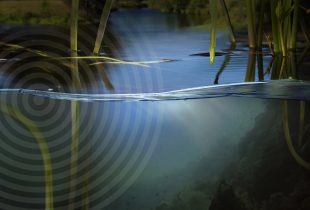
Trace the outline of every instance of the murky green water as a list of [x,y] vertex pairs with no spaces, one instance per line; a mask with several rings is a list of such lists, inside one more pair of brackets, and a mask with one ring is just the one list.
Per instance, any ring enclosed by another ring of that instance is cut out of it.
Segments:
[[[102,53],[122,60],[117,63],[108,60],[67,58],[69,38],[67,28],[40,26],[19,27],[2,26],[1,40],[3,48],[0,53],[0,79],[1,83],[0,102],[0,210],[33,209],[179,210],[304,210],[309,209],[310,185],[309,83],[305,81],[309,76],[304,70],[307,65],[307,55],[302,63],[297,65],[300,57],[278,58],[273,60],[266,47],[263,51],[263,55],[251,54],[244,44],[239,44],[232,51],[225,31],[218,35],[218,55],[213,66],[209,64],[209,58],[204,56],[209,47],[209,36],[206,30],[196,30],[195,26],[201,21],[148,10],[122,10],[112,14]],[[95,31],[94,26],[84,25],[79,30],[79,54],[88,56],[91,52]],[[272,60],[273,68],[267,68]]]

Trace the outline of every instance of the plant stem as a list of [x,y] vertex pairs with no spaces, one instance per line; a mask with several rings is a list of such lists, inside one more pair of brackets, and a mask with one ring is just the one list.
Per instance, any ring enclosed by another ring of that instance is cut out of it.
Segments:
[[274,50],[275,54],[277,54],[281,52],[280,48],[279,35],[278,26],[279,24],[278,19],[276,15],[276,8],[279,0],[270,0],[271,15],[272,29],[272,34],[274,46]]
[[231,21],[228,10],[226,5],[225,0],[220,0],[221,5],[224,13],[227,24],[229,26],[230,38],[230,42],[234,44],[236,43],[236,42],[233,26],[231,22]]
[[259,19],[258,22],[258,31],[257,46],[258,50],[262,50],[263,34],[263,30],[264,16],[265,4],[265,0],[261,0],[260,3]]
[[255,16],[253,9],[254,5],[254,0],[246,0],[247,4],[247,8],[248,26],[248,32],[249,46],[251,49],[255,49],[256,47],[256,43],[255,26],[255,20],[254,16]]
[[249,55],[248,59],[247,70],[246,75],[245,82],[251,82],[255,80],[255,69],[256,59],[256,55],[254,50],[250,50],[248,55]]
[[294,0],[294,12],[293,21],[292,30],[292,34],[290,42],[289,49],[293,49],[292,50],[296,48],[297,35],[298,29],[299,10],[300,0]]
[[216,30],[217,12],[217,0],[210,0],[210,7],[211,23],[210,46],[210,63],[213,64],[214,62],[215,57],[216,41]]
[[306,161],[299,155],[295,149],[290,132],[289,126],[288,107],[288,102],[286,101],[284,101],[283,118],[283,127],[285,136],[285,140],[287,144],[289,150],[292,156],[299,165],[308,170],[310,170],[310,163]]
[[102,42],[104,36],[107,23],[114,0],[106,0],[101,17],[99,27],[97,34],[97,35],[93,52],[93,54],[98,54],[100,50]]
[[29,119],[24,115],[20,112],[15,109],[15,108],[1,102],[0,107],[0,111],[14,118],[26,127],[33,136],[36,141],[38,146],[40,150],[43,161],[44,167],[45,192],[45,210],[53,210],[54,208],[53,195],[53,177],[52,162],[49,150],[48,145],[44,137],[40,131],[34,123],[34,122]]
[[71,33],[70,31],[71,37],[71,51],[77,51],[77,47],[78,43],[77,44],[78,34],[78,18],[79,4],[79,0],[72,0],[71,11]]

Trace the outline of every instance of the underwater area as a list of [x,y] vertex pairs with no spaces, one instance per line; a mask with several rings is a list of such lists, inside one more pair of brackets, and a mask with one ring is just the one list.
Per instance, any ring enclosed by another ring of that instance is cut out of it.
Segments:
[[[214,63],[210,63],[210,29],[201,25],[204,21],[201,17],[182,14],[166,13],[147,8],[137,9],[118,9],[110,14],[100,51],[93,56],[93,50],[99,24],[85,21],[77,27],[76,22],[71,22],[71,28],[67,25],[23,24],[0,23],[0,209],[7,210],[83,210],[304,210],[310,210],[310,58],[309,47],[298,46],[295,53],[288,52],[287,56],[274,56],[268,42],[264,42],[260,53],[250,51],[246,33],[237,33],[238,41],[233,45],[226,27],[216,33],[216,49]],[[76,39],[71,37],[75,33]]]

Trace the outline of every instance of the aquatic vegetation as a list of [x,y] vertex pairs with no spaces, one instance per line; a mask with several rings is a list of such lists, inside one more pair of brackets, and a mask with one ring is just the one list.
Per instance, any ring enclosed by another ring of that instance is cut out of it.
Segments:
[[217,0],[210,0],[210,5],[211,23],[210,40],[210,63],[213,64],[214,62],[215,57],[216,39],[216,29],[217,11]]
[[251,49],[255,49],[256,47],[256,39],[255,22],[255,4],[254,0],[248,0],[246,1],[247,5],[247,10],[248,28],[249,46]]
[[225,19],[227,23],[230,35],[230,41],[234,46],[235,44],[236,40],[234,31],[230,16],[229,14],[225,0],[220,0],[220,1],[222,8],[225,18]]
[[106,26],[111,9],[113,4],[114,0],[107,0],[103,9],[100,21],[99,30],[98,28],[97,37],[95,42],[94,51],[93,49],[93,54],[97,55],[98,54],[101,47],[103,38],[105,33]]
[[[285,140],[288,146],[288,148],[292,156],[299,165],[308,170],[310,170],[310,162],[305,161],[298,153],[295,148],[292,138],[289,125],[288,105],[288,101],[284,101],[283,108],[283,127],[285,135]],[[304,116],[305,108],[304,102],[301,102],[300,105],[300,122],[298,144],[300,146],[302,145],[303,129]]]
[[54,205],[53,194],[54,194],[53,187],[53,175],[52,162],[50,154],[48,145],[44,137],[40,131],[34,123],[15,108],[9,105],[4,102],[0,102],[0,112],[1,112],[15,119],[20,122],[23,126],[25,126],[35,139],[40,150],[44,168],[45,200],[45,210],[52,210],[54,209]]

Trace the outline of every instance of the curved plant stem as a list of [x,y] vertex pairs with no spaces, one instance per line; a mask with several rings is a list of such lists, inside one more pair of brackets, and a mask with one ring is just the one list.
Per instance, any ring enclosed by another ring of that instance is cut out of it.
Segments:
[[0,104],[0,111],[14,118],[27,128],[33,136],[37,143],[40,150],[43,161],[44,167],[45,190],[45,210],[53,210],[54,208],[53,195],[53,181],[52,162],[49,150],[48,145],[42,134],[33,122],[16,109],[2,102]]
[[288,112],[288,102],[284,100],[283,120],[283,127],[285,136],[285,140],[288,146],[288,148],[292,156],[297,163],[304,168],[308,170],[310,170],[310,163],[304,160],[297,152],[294,147],[291,136],[289,127]]

